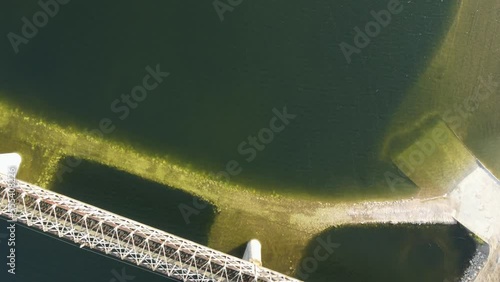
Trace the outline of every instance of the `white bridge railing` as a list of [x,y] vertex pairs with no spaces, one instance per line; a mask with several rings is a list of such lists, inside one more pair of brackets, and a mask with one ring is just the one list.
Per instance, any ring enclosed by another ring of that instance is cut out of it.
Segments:
[[258,282],[265,281],[299,281],[282,274],[179,237],[70,198],[18,180],[9,179],[6,175],[0,174],[0,216],[16,220],[17,222],[72,241],[83,247],[87,247],[135,264],[180,281],[239,281],[243,282],[252,281]]

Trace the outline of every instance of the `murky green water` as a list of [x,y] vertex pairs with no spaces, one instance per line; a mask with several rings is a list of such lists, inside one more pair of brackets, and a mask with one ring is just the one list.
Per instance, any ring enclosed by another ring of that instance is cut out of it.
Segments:
[[319,234],[309,245],[308,249],[299,266],[299,277],[303,277],[304,281],[322,281],[326,282],[341,281],[357,282],[366,281],[416,282],[427,281],[431,282],[458,281],[462,275],[477,246],[466,230],[459,226],[449,226],[431,225],[427,226],[407,225],[387,226],[360,226],[332,229]]
[[[92,129],[97,127],[101,118],[111,118],[117,130],[105,137],[126,142],[155,153],[172,155],[203,170],[215,173],[225,168],[227,162],[234,159],[242,164],[243,172],[230,181],[290,191],[306,189],[315,193],[364,193],[387,192],[386,187],[379,187],[388,164],[378,160],[377,151],[386,126],[410,85],[416,81],[452,20],[455,5],[436,1],[421,3],[405,3],[404,8],[360,54],[353,55],[351,64],[347,64],[338,44],[353,41],[355,26],[363,26],[372,19],[370,10],[386,9],[387,2],[359,1],[320,1],[306,5],[278,1],[246,2],[240,5],[221,22],[210,3],[194,3],[149,1],[140,5],[117,2],[72,2],[62,8],[59,14],[15,55],[7,40],[0,42],[2,60],[0,89],[6,91],[8,99],[16,101],[25,108],[57,122]],[[110,107],[112,102],[141,82],[147,65],[157,65],[172,74],[154,90],[123,121]],[[273,108],[281,109],[285,106],[296,118],[248,163],[249,154],[238,154],[238,145],[269,125]],[[9,7],[8,23],[0,27],[2,34],[20,28],[19,16],[32,14],[37,6]]]
[[[338,44],[343,41],[352,43],[355,26],[362,26],[371,20],[370,11],[386,8],[386,1],[341,1],[295,3],[284,1],[244,1],[220,21],[210,2],[148,1],[140,4],[115,1],[73,1],[62,7],[57,15],[14,55],[8,40],[0,40],[0,101],[12,101],[23,109],[43,118],[65,126],[94,129],[102,118],[110,118],[117,129],[106,137],[155,154],[173,156],[191,167],[214,173],[224,169],[229,160],[239,161],[243,173],[229,180],[257,188],[321,195],[384,195],[391,192],[382,174],[393,165],[379,159],[379,151],[387,126],[409,89],[419,78],[453,20],[457,5],[451,1],[404,2],[404,8],[376,38],[347,64]],[[339,250],[341,257],[332,256],[311,275],[311,281],[364,281],[368,277],[370,281],[411,281],[417,271],[433,282],[455,274],[470,254],[470,239],[463,242],[454,239],[465,235],[453,227],[435,227],[427,229],[347,229],[335,235],[344,242]],[[193,201],[190,196],[95,164],[85,163],[63,181],[52,188],[56,191],[198,242],[205,243],[215,214],[210,210],[204,211],[188,225],[180,215],[177,204]],[[20,264],[27,268],[17,281],[113,281],[112,269],[121,270],[122,265],[19,228],[20,252]],[[110,109],[113,101],[139,84],[147,73],[145,67],[158,65],[171,74],[122,120],[119,113]],[[269,125],[274,108],[281,110],[285,107],[297,117],[249,162],[238,151],[239,144]],[[29,17],[40,8],[34,3],[2,4],[0,33],[19,32],[23,15]],[[445,241],[453,257],[446,271],[441,267],[445,256],[435,241]],[[154,276],[128,266],[124,267],[140,281],[156,281]],[[370,235],[380,242],[371,248],[362,242],[370,241]],[[362,246],[381,254],[376,256],[361,251]],[[83,272],[76,262],[88,264]],[[406,246],[408,251],[403,256],[399,252]],[[436,265],[428,268],[430,260]]]

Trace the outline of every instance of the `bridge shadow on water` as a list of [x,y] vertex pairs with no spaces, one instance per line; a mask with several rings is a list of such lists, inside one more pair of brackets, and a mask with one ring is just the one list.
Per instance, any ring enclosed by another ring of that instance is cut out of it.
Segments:
[[[184,238],[206,245],[208,241],[208,235],[216,213],[214,207],[208,204],[202,209],[195,208],[202,204],[201,200],[194,202],[196,198],[191,195],[180,190],[167,187],[115,169],[92,162],[84,161],[72,172],[64,174],[63,182],[56,182],[52,187],[53,191],[109,211]],[[183,216],[180,206],[187,207]]]
[[462,276],[478,245],[471,237],[466,229],[458,225],[364,225],[330,229],[320,234],[310,241],[305,253],[297,267],[297,276],[305,281],[318,282],[359,282],[363,281],[382,282],[414,282],[431,282],[456,281]]

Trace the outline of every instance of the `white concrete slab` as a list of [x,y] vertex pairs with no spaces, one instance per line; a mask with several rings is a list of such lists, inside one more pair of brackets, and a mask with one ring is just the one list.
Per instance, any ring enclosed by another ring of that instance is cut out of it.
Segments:
[[479,167],[466,177],[450,195],[452,203],[456,210],[455,218],[463,225],[487,242],[491,242],[500,235],[500,186],[495,178],[487,171],[481,167]]
[[462,180],[455,190],[450,195],[450,199],[456,211],[454,217],[463,225],[483,240],[488,243],[490,250],[488,259],[484,267],[480,270],[476,280],[478,282],[485,282],[500,281],[500,249],[499,245],[500,233],[500,183],[491,173],[479,164],[476,170],[475,170]]
[[0,173],[13,177],[15,177],[16,176],[20,166],[22,159],[20,155],[16,153],[8,153],[4,154],[0,154]]

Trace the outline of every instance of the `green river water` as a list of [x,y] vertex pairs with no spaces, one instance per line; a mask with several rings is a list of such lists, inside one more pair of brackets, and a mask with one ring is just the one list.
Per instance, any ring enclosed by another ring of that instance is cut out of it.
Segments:
[[[289,195],[342,198],[394,197],[396,192],[387,185],[384,173],[395,166],[382,155],[388,131],[397,129],[395,119],[403,113],[408,120],[420,118],[417,109],[428,107],[428,95],[407,110],[405,102],[416,89],[426,89],[422,79],[457,17],[460,4],[453,1],[403,1],[402,12],[392,16],[389,24],[348,64],[338,45],[342,42],[353,44],[355,26],[363,26],[374,18],[369,11],[386,9],[389,1],[347,0],[331,1],[243,1],[220,19],[210,1],[72,1],[62,7],[29,42],[20,45],[16,55],[6,35],[0,42],[0,103],[15,106],[45,121],[84,132],[98,127],[102,119],[110,119],[115,130],[103,138],[124,144],[139,151],[172,158],[188,169],[215,174],[225,170],[228,161],[237,160],[242,172],[228,180],[243,187]],[[460,275],[474,251],[475,243],[460,226],[354,226],[328,230],[316,235],[307,245],[301,261],[311,256],[318,238],[330,237],[341,245],[329,258],[307,274],[307,281],[452,281]],[[216,208],[208,207],[186,225],[177,204],[193,201],[191,195],[91,161],[85,161],[62,181],[50,185],[52,190],[203,244],[208,244],[210,229],[217,216]],[[112,271],[125,271],[137,281],[169,281],[160,276],[101,256],[19,226],[18,231],[18,273],[13,281],[28,282],[63,281],[117,281]],[[113,101],[143,82],[147,65],[170,74],[126,115],[112,107]],[[295,117],[248,161],[250,153],[240,154],[238,146],[270,124],[275,109],[282,111],[284,107]],[[41,8],[33,2],[0,4],[0,34],[21,33],[23,15],[29,18]],[[499,136],[497,127],[480,130],[476,126],[465,139],[488,162],[488,153],[471,134]],[[15,143],[0,142],[1,152],[16,151]],[[10,134],[5,128],[1,128],[2,139]],[[241,256],[241,248],[235,248],[231,254]]]

